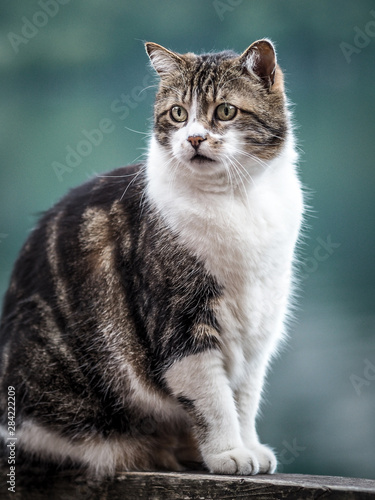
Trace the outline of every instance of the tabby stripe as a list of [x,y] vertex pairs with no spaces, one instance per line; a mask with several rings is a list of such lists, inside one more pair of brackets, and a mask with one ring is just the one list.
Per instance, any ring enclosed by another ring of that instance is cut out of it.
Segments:
[[210,86],[210,84],[213,88],[213,81],[214,73],[212,72],[210,72],[207,76],[203,84],[203,91],[206,95],[208,93],[208,89]]
[[169,113],[170,110],[168,109],[158,114],[156,120],[158,120],[165,115]]
[[240,108],[240,111],[245,114],[247,114],[253,117],[257,122],[259,124],[265,129],[269,132],[274,135],[279,135],[284,136],[285,132],[285,128],[284,126],[279,129],[277,129],[273,127],[268,124],[263,120],[255,113],[251,111],[245,110]]
[[182,95],[181,102],[183,103],[187,102],[185,100],[188,92],[189,86],[184,86],[184,90]]
[[189,86],[190,93],[190,97],[189,98],[191,102],[193,99],[193,89],[196,88],[197,88],[196,83],[197,79],[197,75],[200,69],[193,73]]
[[204,84],[207,78],[206,74],[207,72],[207,70],[204,66],[198,76],[197,86],[195,86],[199,89],[203,89],[204,88]]
[[274,145],[274,143],[278,142],[281,140],[278,136],[272,135],[267,140],[263,141],[259,141],[253,137],[250,136],[246,136],[245,138],[247,142],[253,145],[258,146],[270,146]]

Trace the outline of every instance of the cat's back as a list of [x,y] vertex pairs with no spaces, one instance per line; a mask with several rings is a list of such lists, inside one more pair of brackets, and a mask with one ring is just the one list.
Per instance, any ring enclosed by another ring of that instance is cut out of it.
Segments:
[[19,304],[37,295],[42,300],[55,307],[54,301],[64,302],[63,281],[79,284],[84,274],[91,273],[94,268],[98,270],[106,264],[106,250],[113,246],[119,235],[126,241],[126,233],[130,233],[132,226],[136,226],[140,219],[142,197],[144,188],[143,165],[138,164],[120,168],[96,177],[73,189],[43,215],[27,239],[15,264],[9,288],[4,301],[1,330],[5,328],[8,317]]

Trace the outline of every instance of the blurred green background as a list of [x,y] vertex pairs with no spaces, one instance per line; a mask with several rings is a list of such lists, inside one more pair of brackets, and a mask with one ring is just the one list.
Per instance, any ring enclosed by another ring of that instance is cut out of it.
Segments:
[[[147,143],[142,132],[150,131],[155,79],[150,72],[142,41],[153,41],[180,52],[232,49],[241,52],[256,39],[267,36],[276,42],[281,67],[285,70],[289,98],[293,103],[299,143],[301,177],[308,190],[312,210],[306,220],[305,237],[300,247],[301,288],[295,322],[291,325],[289,343],[274,364],[269,377],[259,425],[260,437],[278,451],[281,471],[375,478],[375,261],[374,256],[375,234],[375,148],[374,127],[375,105],[375,4],[369,0],[331,2],[315,1],[238,0],[208,1],[197,0],[111,1],[2,0],[0,10],[0,158],[0,297],[5,293],[12,265],[21,246],[41,211],[46,210],[68,190],[95,174],[132,162],[144,152]],[[101,138],[91,131],[100,127],[106,129]],[[88,134],[94,143],[89,147],[82,142]],[[72,155],[70,147],[80,151],[80,156]]]

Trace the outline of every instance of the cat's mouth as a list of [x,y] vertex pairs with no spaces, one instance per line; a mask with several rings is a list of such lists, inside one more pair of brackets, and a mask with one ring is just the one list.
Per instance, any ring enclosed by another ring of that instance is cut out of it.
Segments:
[[197,153],[189,160],[195,163],[201,163],[214,162],[214,160],[213,159],[203,155]]

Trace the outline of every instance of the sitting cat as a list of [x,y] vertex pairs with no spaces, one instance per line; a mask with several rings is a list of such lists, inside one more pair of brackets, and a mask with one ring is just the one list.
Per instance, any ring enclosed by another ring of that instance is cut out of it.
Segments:
[[188,461],[201,461],[210,472],[222,474],[274,473],[277,461],[271,449],[259,442],[255,424],[266,368],[283,335],[292,279],[292,265],[303,212],[302,190],[295,170],[296,154],[281,72],[272,43],[265,39],[253,43],[241,56],[229,51],[199,55],[174,53],[156,44],[146,43],[146,50],[161,81],[155,102],[154,127],[145,164],[131,165],[100,176],[76,188],[45,214],[26,242],[17,261],[4,302],[0,338],[0,425],[3,442],[8,438],[7,393],[10,385],[16,394],[16,424],[17,450],[38,460],[79,465],[99,476],[112,475],[119,470],[181,470]]

